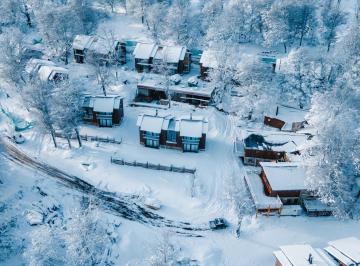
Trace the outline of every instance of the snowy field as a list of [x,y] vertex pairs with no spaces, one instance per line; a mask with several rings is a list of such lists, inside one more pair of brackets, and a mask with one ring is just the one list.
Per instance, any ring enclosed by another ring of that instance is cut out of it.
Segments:
[[[35,125],[32,129],[24,131],[25,143],[16,147],[33,158],[82,179],[100,189],[118,195],[126,195],[136,198],[140,204],[144,204],[148,199],[161,203],[161,208],[153,212],[176,222],[186,222],[195,227],[207,228],[209,219],[224,217],[231,225],[224,230],[216,231],[207,230],[194,232],[202,237],[185,236],[176,233],[174,228],[158,227],[125,219],[105,211],[101,212],[104,218],[121,224],[119,228],[120,241],[115,245],[120,255],[116,261],[116,265],[147,265],[147,259],[153,255],[155,243],[168,231],[179,249],[179,257],[195,259],[205,266],[232,265],[248,265],[261,266],[274,265],[275,260],[272,252],[282,245],[293,244],[309,244],[316,248],[324,248],[328,241],[351,236],[360,237],[360,222],[353,220],[340,220],[333,217],[308,217],[304,215],[296,217],[285,217],[256,215],[254,208],[248,208],[241,213],[243,202],[251,202],[244,180],[246,168],[234,152],[234,141],[245,129],[264,130],[262,123],[256,123],[240,121],[239,117],[219,111],[215,107],[199,108],[186,104],[173,102],[170,109],[159,110],[159,114],[170,114],[176,116],[192,114],[203,116],[208,119],[209,129],[206,140],[206,150],[198,153],[184,153],[178,150],[161,148],[155,149],[144,147],[139,142],[139,130],[136,124],[138,115],[157,112],[154,108],[129,106],[136,93],[136,84],[145,77],[161,79],[160,75],[135,73],[131,54],[126,65],[115,69],[117,79],[108,87],[108,94],[118,94],[125,97],[124,110],[125,114],[121,125],[110,128],[101,128],[87,124],[81,124],[80,134],[119,139],[122,144],[115,144],[83,141],[83,147],[79,148],[75,139],[70,150],[66,140],[58,138],[59,148],[54,148],[50,135],[44,135],[42,130]],[[65,207],[70,206],[77,208],[81,193],[65,186],[36,170],[24,168],[10,161],[4,161],[9,170],[4,175],[4,181],[10,189],[6,190],[1,189],[0,202],[5,201],[14,203],[14,211],[18,213],[20,235],[27,232],[32,228],[25,220],[26,211],[55,202]],[[152,38],[141,22],[123,14],[118,14],[100,24],[96,32],[100,34],[111,28],[117,38],[138,41],[148,41]],[[86,64],[78,64],[71,62],[68,66],[71,78],[80,80],[85,92],[91,94],[102,94],[101,90],[92,67]],[[178,173],[112,164],[111,158],[196,169],[196,174]],[[1,108],[29,121],[33,120],[32,114],[25,109],[19,94],[9,98],[4,94],[0,94]],[[0,112],[0,134],[9,136],[14,133],[7,116]],[[253,55],[262,50],[258,45],[244,46],[241,50]],[[189,74],[182,76],[183,81],[198,74],[199,70],[198,66],[194,66]],[[22,258],[14,258],[2,265],[22,265]],[[242,219],[240,237],[235,236],[240,216]],[[345,9],[353,10],[343,1]],[[38,187],[48,196],[40,195]],[[8,89],[4,81],[3,88]],[[257,186],[257,190],[261,191],[261,186]]]

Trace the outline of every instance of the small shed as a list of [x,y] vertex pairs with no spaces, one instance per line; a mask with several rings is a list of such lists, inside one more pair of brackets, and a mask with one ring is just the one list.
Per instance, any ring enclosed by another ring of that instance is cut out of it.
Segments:
[[325,251],[329,254],[337,261],[340,266],[355,266],[360,265],[360,241],[358,238],[354,237],[349,237],[341,239],[340,239],[328,242],[329,246],[325,248]]
[[211,69],[215,69],[219,66],[218,59],[218,52],[213,50],[204,50],[200,58],[200,75],[201,79],[206,80],[208,77],[209,71],[213,70]]
[[144,43],[138,42],[140,43],[137,43],[135,48],[133,54],[135,61],[135,69],[139,72],[148,72],[152,69],[153,61],[153,60],[159,46],[153,43]]
[[121,122],[124,115],[123,97],[118,95],[112,95],[106,96],[101,95],[97,96],[85,96],[82,107],[84,111],[84,118],[83,116],[84,121],[92,123],[101,127],[111,127],[114,125],[119,125]]
[[37,73],[40,80],[44,82],[51,82],[49,81],[55,82],[57,83],[69,78],[69,73],[68,69],[62,67],[50,65],[42,65],[39,69]]
[[293,205],[300,204],[300,196],[303,191],[306,191],[305,180],[305,172],[303,168],[296,163],[282,162],[277,163],[275,162],[260,162],[261,170],[261,177],[266,195],[270,196],[275,197],[279,196],[284,204]]
[[305,127],[307,123],[305,117],[309,110],[300,109],[292,107],[281,105],[277,105],[273,113],[264,116],[264,124],[271,127],[277,128],[283,131],[291,131],[295,132]]
[[85,55],[86,51],[90,48],[91,45],[94,41],[94,36],[82,35],[76,35],[73,41],[72,48],[73,46],[74,58],[76,63],[84,63],[85,61]]
[[36,74],[41,66],[55,66],[57,65],[53,62],[48,60],[43,59],[31,58],[27,63],[25,67],[25,71],[28,75],[32,76],[32,75]]
[[304,195],[301,196],[302,200],[302,206],[308,216],[314,217],[323,216],[331,216],[333,213],[333,207],[323,202],[318,198],[314,197],[308,197]]
[[274,251],[273,253],[275,257],[275,266],[304,266],[309,265],[309,266],[313,265],[320,266],[335,266],[334,262],[332,261],[325,255],[318,250],[314,249],[314,248],[307,244],[299,244],[297,245],[290,245],[280,246],[280,250]]
[[201,150],[205,150],[206,136],[208,127],[208,123],[206,119],[200,116],[195,116],[191,115],[187,116],[176,117],[169,115],[161,115],[157,112],[154,114],[142,114],[138,116],[137,125],[139,128],[139,137],[140,143],[147,147],[157,148],[162,147],[172,148],[181,150],[184,152],[197,152]]

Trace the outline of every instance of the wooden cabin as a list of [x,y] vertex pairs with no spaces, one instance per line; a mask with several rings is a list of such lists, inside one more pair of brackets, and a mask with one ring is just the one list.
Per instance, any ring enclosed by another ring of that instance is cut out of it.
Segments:
[[122,64],[126,64],[126,47],[125,43],[117,40],[108,40],[104,38],[98,36],[78,35],[74,37],[73,46],[73,50],[75,62],[79,63],[83,63],[86,61],[86,57],[88,58],[87,61],[97,61],[103,64],[115,64],[117,63]]
[[65,68],[57,66],[49,65],[42,65],[37,72],[37,74],[40,80],[44,82],[56,82],[54,83],[60,82],[69,78],[69,70]]
[[213,50],[204,50],[200,58],[200,64],[199,62],[200,68],[200,76],[202,80],[207,80],[209,73],[212,69],[216,69],[218,66],[218,55],[217,57],[218,52]]
[[177,118],[170,115],[159,115],[157,111],[154,115],[146,114],[138,115],[137,125],[139,128],[139,139],[141,144],[147,147],[155,148],[164,147],[182,150],[184,152],[196,152],[205,150],[206,144],[206,136],[208,128],[208,121],[200,116],[194,116],[191,114],[188,116],[182,116]]
[[123,97],[116,95],[109,96],[105,96],[99,95],[101,96],[85,96],[82,107],[84,111],[84,118],[83,116],[84,121],[92,123],[100,127],[111,127],[114,125],[119,125],[123,118],[124,114]]
[[274,251],[273,253],[275,257],[275,266],[304,266],[308,265],[319,266],[335,266],[334,262],[326,253],[319,249],[315,249],[307,244],[300,244],[298,245],[290,245],[280,246],[280,250]]
[[307,123],[305,117],[309,110],[305,110],[287,106],[282,105],[278,105],[273,113],[264,116],[264,123],[265,125],[279,129],[283,131],[290,131],[295,132],[305,127]]
[[[192,104],[198,106],[207,106],[211,102],[213,94],[214,89],[207,86],[203,86],[193,87],[178,85],[170,85],[168,92],[171,94],[171,100],[181,102]],[[148,102],[159,101],[163,101],[167,99],[167,90],[165,85],[161,82],[154,80],[145,80],[137,84],[137,90],[136,97],[135,101]]]
[[333,213],[333,208],[329,205],[325,203],[321,202],[321,201],[318,197],[303,195],[308,193],[304,193],[301,195],[301,199],[302,203],[301,204],[307,215],[311,217],[327,216],[331,216]]
[[191,56],[189,51],[183,46],[166,46],[158,45],[151,43],[137,43],[135,48],[133,54],[135,61],[135,69],[139,72],[148,72],[152,71],[156,73],[162,73],[167,70],[170,74],[179,74],[188,73],[190,70],[191,60]]
[[360,241],[358,238],[354,237],[349,237],[341,239],[340,239],[328,242],[328,247],[324,248],[327,253],[339,264],[336,265],[345,266],[355,266],[360,265]]
[[283,132],[265,131],[244,131],[244,135],[243,139],[236,138],[234,145],[235,152],[243,161],[245,165],[250,165],[257,166],[261,162],[279,161],[280,162],[289,161],[289,157],[300,154],[304,144],[312,137],[308,134],[293,133]]
[[260,176],[264,187],[265,195],[272,197],[280,197],[280,198],[284,204],[292,205],[296,205],[300,204],[300,197],[302,192],[306,190],[305,183],[305,170],[295,163],[283,162],[275,163],[277,162],[260,162],[261,172]]

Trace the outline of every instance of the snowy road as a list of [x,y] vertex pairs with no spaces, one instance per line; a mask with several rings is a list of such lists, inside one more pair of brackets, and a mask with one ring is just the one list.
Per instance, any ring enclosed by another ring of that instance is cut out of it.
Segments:
[[141,206],[141,203],[136,200],[136,197],[107,192],[95,187],[76,176],[71,175],[61,170],[30,157],[8,141],[6,140],[1,140],[0,144],[4,148],[0,150],[4,157],[13,162],[24,167],[39,171],[45,175],[55,179],[64,186],[81,192],[94,197],[103,208],[109,211],[128,220],[135,221],[143,224],[147,224],[158,227],[165,227],[173,229],[176,233],[187,236],[194,237],[202,237],[199,232],[209,230],[207,225],[193,225],[187,222],[177,221],[168,219],[151,211],[145,207]]

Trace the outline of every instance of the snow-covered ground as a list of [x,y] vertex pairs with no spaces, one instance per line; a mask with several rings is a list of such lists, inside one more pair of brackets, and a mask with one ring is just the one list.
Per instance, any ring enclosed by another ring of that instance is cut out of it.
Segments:
[[[202,238],[186,237],[174,233],[173,237],[181,248],[181,256],[199,260],[202,265],[274,265],[273,251],[281,245],[307,243],[317,247],[324,247],[329,240],[350,236],[360,237],[360,221],[340,221],[335,218],[285,217],[270,217],[250,215],[245,216],[242,223],[240,238],[236,238],[235,232],[238,216],[236,205],[246,198],[237,198],[234,194],[236,187],[245,192],[244,181],[245,168],[234,153],[234,140],[239,132],[238,128],[239,122],[237,117],[220,112],[212,107],[201,109],[186,104],[174,103],[170,109],[158,111],[178,116],[191,113],[207,117],[209,121],[209,130],[207,137],[206,151],[195,153],[183,153],[179,150],[146,148],[139,144],[139,133],[136,124],[137,116],[142,113],[154,113],[156,109],[143,107],[131,107],[127,105],[133,100],[137,81],[143,76],[125,69],[133,69],[130,62],[123,68],[118,70],[119,80],[112,85],[108,92],[126,96],[125,115],[122,125],[112,128],[100,128],[90,125],[83,125],[80,133],[122,139],[122,144],[109,144],[83,141],[83,147],[79,149],[75,140],[73,144],[74,148],[69,151],[66,141],[58,139],[60,148],[55,149],[49,136],[43,136],[37,127],[25,132],[26,142],[18,147],[28,154],[51,165],[77,176],[102,189],[112,192],[124,193],[159,200],[162,208],[156,212],[167,218],[177,221],[187,221],[192,224],[206,225],[209,220],[216,217],[224,217],[232,224],[228,229],[216,232],[209,231],[201,232]],[[9,162],[10,169],[4,182],[9,190],[0,187],[0,202],[16,196],[20,189],[24,195],[17,207],[20,214],[32,207],[41,197],[32,187],[37,184],[64,206],[71,206],[76,193],[31,170],[21,168]],[[119,218],[111,217],[121,220],[120,233],[121,239],[118,245],[120,256],[117,262],[119,266],[133,263],[143,263],[144,259],[152,255],[154,244],[163,232],[169,228],[158,228]],[[114,30],[115,36],[138,41],[148,41],[148,35],[141,24],[122,14],[99,26],[98,33],[110,28]],[[196,168],[195,175],[152,170],[111,164],[110,157],[139,161]],[[73,77],[82,79],[85,91],[89,93],[102,93],[90,66],[71,63],[69,67]],[[18,97],[7,98],[3,95],[1,99],[2,106],[28,120],[32,120],[32,114],[26,111]],[[12,134],[7,118],[0,113],[0,131],[6,129],[7,136]],[[23,222],[20,229],[22,233],[29,230],[29,225]],[[198,69],[194,68],[186,78],[197,73]],[[245,126],[259,128],[258,123]],[[246,193],[240,193],[242,197],[247,197]],[[122,84],[126,79],[128,84]],[[90,167],[83,166],[88,163]]]

